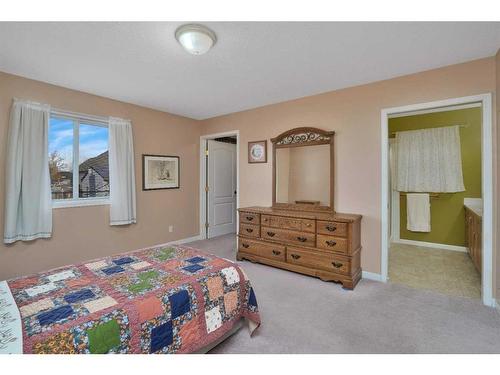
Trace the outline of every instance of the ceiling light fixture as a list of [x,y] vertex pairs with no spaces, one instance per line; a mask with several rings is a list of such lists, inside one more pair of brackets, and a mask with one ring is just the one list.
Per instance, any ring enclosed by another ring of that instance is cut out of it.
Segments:
[[181,26],[176,30],[175,35],[176,39],[187,52],[194,55],[200,55],[206,53],[216,42],[216,36],[213,31],[202,25],[196,24],[187,24]]

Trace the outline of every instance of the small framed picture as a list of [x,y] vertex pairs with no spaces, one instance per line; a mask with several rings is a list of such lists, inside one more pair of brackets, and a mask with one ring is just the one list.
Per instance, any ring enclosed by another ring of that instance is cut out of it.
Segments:
[[262,140],[264,141],[260,141],[248,142],[248,163],[267,163],[267,140]]
[[143,184],[143,190],[173,189],[180,188],[180,167],[179,163],[180,159],[178,156],[148,155],[142,154],[143,168],[142,180]]

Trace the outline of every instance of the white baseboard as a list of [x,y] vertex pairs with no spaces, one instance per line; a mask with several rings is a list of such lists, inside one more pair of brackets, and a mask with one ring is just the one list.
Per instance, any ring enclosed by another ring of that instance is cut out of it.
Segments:
[[382,275],[380,274],[364,271],[362,271],[362,278],[365,279],[382,282]]
[[434,243],[418,241],[402,239],[397,239],[399,240],[394,240],[391,242],[396,243],[425,247],[440,249],[461,252],[467,252],[467,248],[463,246],[459,246],[443,244]]
[[197,235],[197,236],[190,237],[172,241],[165,244],[165,245],[182,244],[183,244],[200,240],[202,239],[202,237],[201,235]]

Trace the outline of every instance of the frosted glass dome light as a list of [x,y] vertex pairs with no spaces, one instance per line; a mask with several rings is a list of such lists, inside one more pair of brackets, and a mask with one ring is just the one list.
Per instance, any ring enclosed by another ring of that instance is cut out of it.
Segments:
[[215,44],[216,40],[215,33],[206,27],[202,25],[194,24],[187,24],[182,26],[181,26],[176,30],[175,35],[176,39],[187,52],[194,55],[200,55],[205,53],[209,51],[211,47]]

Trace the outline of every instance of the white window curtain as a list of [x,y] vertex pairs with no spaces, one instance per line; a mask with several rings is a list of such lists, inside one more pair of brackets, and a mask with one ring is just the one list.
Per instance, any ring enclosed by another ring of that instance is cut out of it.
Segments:
[[459,126],[452,126],[410,131],[398,132],[396,136],[395,165],[394,172],[395,190],[406,192],[437,192],[450,193],[464,191]]
[[134,155],[133,144],[132,126],[130,121],[111,117],[109,120],[109,159],[110,181],[110,199],[111,203],[110,210],[110,225],[123,225],[136,223],[136,203],[135,180]]
[[5,181],[6,185],[5,204],[4,243],[12,243],[19,240],[25,241],[51,237],[52,229],[52,209],[50,180],[48,156],[48,126],[50,114],[50,106],[22,100],[14,99],[11,110],[6,159],[6,170]]

